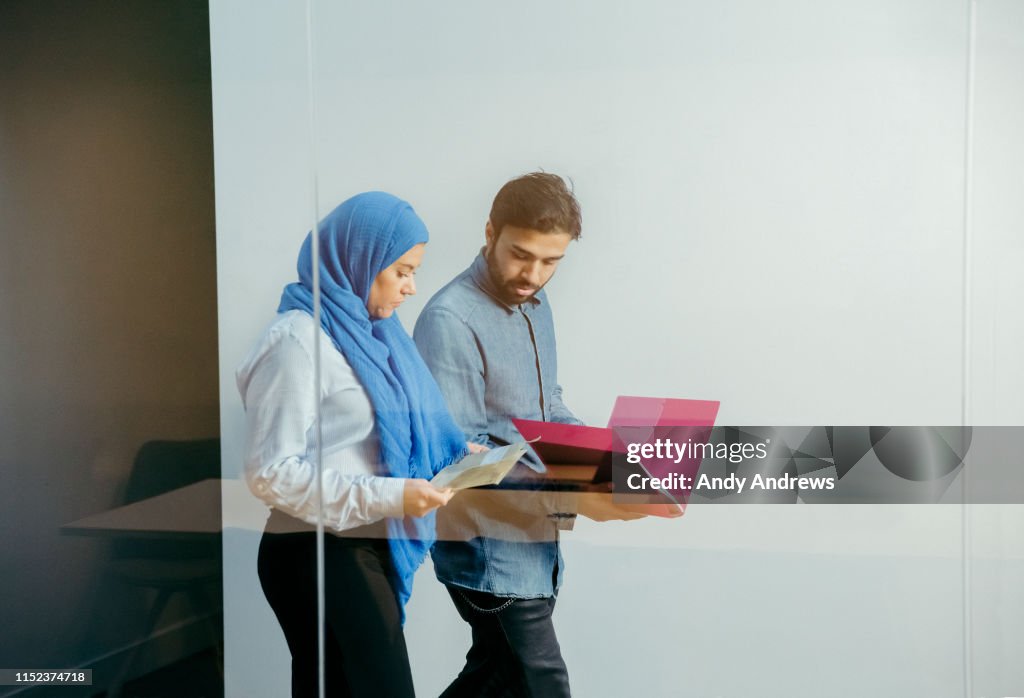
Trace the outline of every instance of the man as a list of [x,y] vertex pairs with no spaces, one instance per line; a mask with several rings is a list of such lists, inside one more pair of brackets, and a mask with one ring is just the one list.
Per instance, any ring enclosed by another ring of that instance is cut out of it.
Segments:
[[[486,245],[470,267],[434,295],[421,314],[414,331],[415,341],[468,441],[492,447],[523,440],[510,419],[515,418],[582,424],[564,404],[556,373],[556,349],[552,315],[544,289],[572,242],[581,236],[581,214],[577,200],[560,176],[534,172],[505,183],[495,198],[485,230]],[[563,567],[558,542],[559,528],[570,528],[580,501],[567,494],[532,490],[545,467],[531,453],[510,475],[525,490],[465,492],[454,498],[438,520],[439,541],[432,552],[437,578],[446,585],[460,616],[472,626],[472,644],[464,669],[443,694],[443,698],[495,696],[541,696],[551,698],[570,695],[568,677],[551,620]],[[633,518],[600,506],[594,511],[580,512],[593,518]]]

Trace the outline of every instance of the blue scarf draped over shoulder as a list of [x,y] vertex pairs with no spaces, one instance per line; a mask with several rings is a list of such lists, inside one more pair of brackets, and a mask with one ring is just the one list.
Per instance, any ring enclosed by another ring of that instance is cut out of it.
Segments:
[[[376,276],[417,244],[429,241],[427,228],[408,203],[385,192],[367,192],[344,201],[318,225],[319,279],[321,294],[321,326],[351,366],[371,401],[384,471],[391,477],[429,479],[441,469],[466,453],[465,437],[449,415],[443,396],[412,341],[395,314],[382,320],[370,317],[366,301]],[[404,606],[411,594],[413,576],[435,540],[434,513],[424,516],[386,519],[390,549],[395,570],[395,589],[404,621]],[[313,315],[311,233],[301,248],[297,265],[299,281],[286,286],[277,312],[299,309]]]

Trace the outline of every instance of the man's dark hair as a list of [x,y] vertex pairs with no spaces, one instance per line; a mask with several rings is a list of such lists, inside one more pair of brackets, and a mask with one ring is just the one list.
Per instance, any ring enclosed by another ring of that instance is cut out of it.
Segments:
[[581,234],[582,220],[579,204],[575,196],[560,176],[542,172],[536,172],[521,176],[506,183],[499,191],[494,200],[490,214],[490,221],[496,237],[506,225],[548,233],[557,228],[569,233],[573,240],[578,240]]

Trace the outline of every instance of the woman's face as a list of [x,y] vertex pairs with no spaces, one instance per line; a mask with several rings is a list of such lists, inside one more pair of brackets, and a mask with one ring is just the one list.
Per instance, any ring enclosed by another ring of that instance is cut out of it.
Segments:
[[425,248],[425,243],[420,243],[411,248],[391,265],[379,273],[372,284],[367,300],[367,308],[371,317],[378,319],[390,317],[407,296],[416,294],[416,290],[414,278],[415,272],[421,263]]

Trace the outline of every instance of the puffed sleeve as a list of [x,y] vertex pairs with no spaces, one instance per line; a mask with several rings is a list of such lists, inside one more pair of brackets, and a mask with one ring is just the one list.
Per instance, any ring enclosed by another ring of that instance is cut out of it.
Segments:
[[[272,332],[239,370],[237,376],[239,390],[246,410],[247,434],[244,467],[245,478],[252,492],[267,504],[307,523],[315,524],[317,519],[316,484],[316,468],[310,459],[313,428],[320,391],[314,384],[312,357],[306,347],[290,332]],[[323,501],[322,515],[325,527],[341,530],[372,523],[386,517],[403,517],[404,479],[379,476],[345,474],[327,467],[322,473]]]

